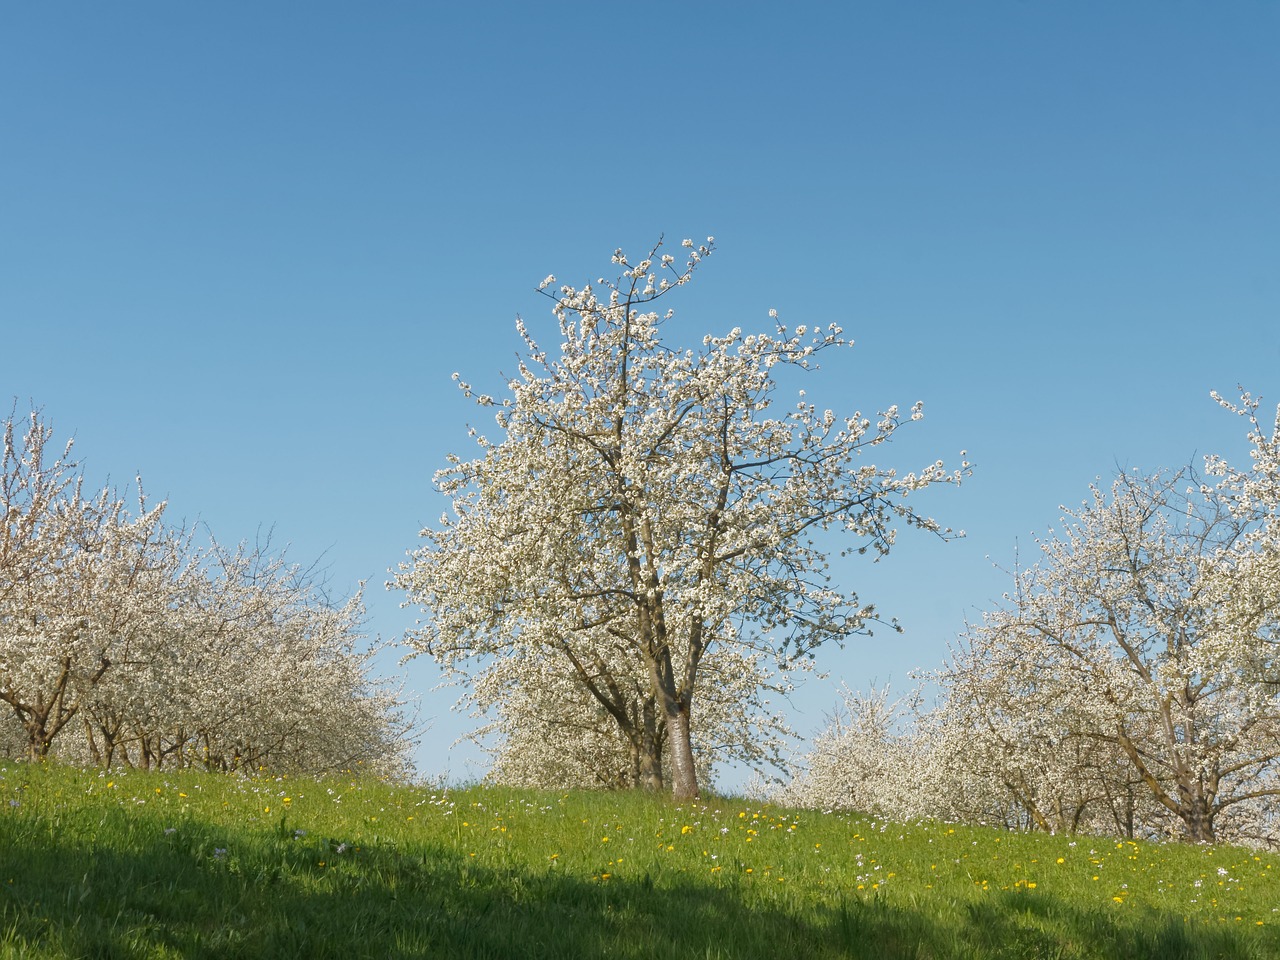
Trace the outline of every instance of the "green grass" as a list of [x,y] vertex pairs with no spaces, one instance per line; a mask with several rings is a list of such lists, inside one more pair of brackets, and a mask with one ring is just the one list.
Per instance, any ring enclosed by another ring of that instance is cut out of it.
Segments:
[[450,791],[388,786],[368,779],[248,780],[193,773],[119,774],[0,762],[0,957],[364,957],[883,958],[1263,958],[1280,956],[1280,871],[1271,855],[1239,849],[1018,834],[933,823],[892,825],[851,816],[780,810],[728,799],[690,806],[635,794],[547,793],[486,788]]

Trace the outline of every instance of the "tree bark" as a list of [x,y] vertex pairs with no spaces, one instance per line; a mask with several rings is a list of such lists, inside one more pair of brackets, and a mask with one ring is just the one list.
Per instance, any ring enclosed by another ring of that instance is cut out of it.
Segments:
[[638,777],[639,785],[646,790],[660,793],[665,789],[662,766],[662,737],[659,729],[656,705],[652,698],[647,698],[643,705]]
[[699,798],[699,790],[692,746],[690,709],[688,703],[682,704],[674,698],[665,698],[666,720],[671,750],[672,784],[673,798],[677,800],[692,800]]

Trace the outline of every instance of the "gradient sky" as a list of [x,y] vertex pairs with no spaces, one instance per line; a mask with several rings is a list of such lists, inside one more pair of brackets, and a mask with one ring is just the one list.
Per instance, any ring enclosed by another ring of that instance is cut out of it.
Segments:
[[[735,327],[767,329],[770,307],[791,323],[840,323],[858,344],[804,384],[811,398],[843,414],[924,400],[926,414],[883,454],[903,470],[966,449],[976,468],[970,483],[927,499],[933,514],[969,535],[948,545],[910,533],[881,565],[860,557],[837,566],[840,582],[902,621],[906,633],[855,640],[820,657],[830,679],[806,683],[790,705],[796,728],[811,735],[836,701],[837,684],[908,686],[910,671],[939,667],[949,642],[1007,588],[1006,568],[1100,477],[1120,467],[1179,467],[1211,451],[1241,457],[1245,427],[1208,398],[1241,384],[1275,403],[1280,384],[1280,5],[1257,3],[458,3],[80,3],[0,5],[0,399],[41,405],[61,436],[73,434],[91,483],[129,482],[137,471],[177,519],[204,520],[227,543],[270,529],[298,562],[320,560],[339,595],[368,579],[369,632],[395,639],[414,619],[381,584],[444,505],[430,484],[449,451],[469,455],[466,423],[491,423],[458,395],[451,372],[494,394],[515,365],[517,312],[552,342],[553,319],[534,286],[549,272],[574,283],[608,273],[611,250],[715,234],[718,248],[694,284],[671,299],[680,343]],[[417,756],[420,773],[472,777],[485,769],[478,749],[449,744],[471,725],[422,659],[400,668],[430,725]]]

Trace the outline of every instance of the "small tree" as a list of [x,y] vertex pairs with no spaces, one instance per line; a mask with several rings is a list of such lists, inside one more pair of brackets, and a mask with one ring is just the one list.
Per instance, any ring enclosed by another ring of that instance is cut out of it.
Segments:
[[[437,488],[453,501],[453,515],[421,533],[424,540],[392,581],[429,615],[405,640],[453,672],[514,651],[551,652],[616,721],[625,739],[634,742],[631,720],[601,691],[597,662],[639,666],[665,730],[673,792],[682,799],[698,795],[695,724],[703,690],[708,652],[721,647],[765,654],[784,670],[825,642],[866,631],[876,612],[830,582],[825,554],[813,536],[836,526],[881,556],[891,549],[898,523],[949,534],[909,505],[909,495],[934,484],[959,482],[969,466],[949,473],[940,460],[905,475],[864,461],[868,451],[889,441],[902,423],[897,406],[887,408],[875,422],[859,413],[841,419],[802,400],[786,413],[773,413],[776,377],[782,369],[809,370],[819,354],[847,345],[838,326],[745,334],[738,328],[688,349],[662,343],[663,317],[645,308],[689,280],[712,245],[684,244],[689,256],[682,270],[660,244],[634,266],[617,250],[618,280],[551,292],[561,340],[558,356],[546,352],[518,319],[525,350],[505,401],[476,397],[481,406],[497,408],[498,441],[474,433],[481,456],[465,461],[454,456],[436,478]],[[645,769],[661,770],[661,758],[649,757]]]
[[815,809],[839,809],[904,819],[932,814],[932,810],[919,806],[930,799],[923,794],[921,781],[925,771],[919,761],[917,738],[908,730],[920,707],[918,690],[901,699],[890,700],[888,687],[863,694],[843,687],[839,706],[828,716],[825,728],[816,736],[810,752],[803,759],[804,770],[776,796],[781,803]]
[[1161,817],[1148,792],[1119,748],[1111,741],[1083,734],[1076,728],[1074,714],[1041,701],[1036,690],[1020,683],[1028,675],[1022,664],[998,657],[1020,658],[1017,649],[997,653],[981,630],[972,632],[936,677],[943,691],[939,704],[919,719],[917,737],[927,748],[932,814],[946,818],[1046,831],[1114,833],[1131,839],[1140,825],[1150,830]]

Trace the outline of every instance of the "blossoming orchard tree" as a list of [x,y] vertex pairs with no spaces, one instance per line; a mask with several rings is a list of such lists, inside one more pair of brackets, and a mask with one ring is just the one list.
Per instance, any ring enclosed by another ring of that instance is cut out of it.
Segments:
[[1050,832],[1115,834],[1132,840],[1137,835],[1168,834],[1169,811],[1160,806],[1114,741],[1089,735],[1075,725],[1073,715],[1018,685],[1027,676],[1022,664],[992,658],[992,648],[983,642],[967,642],[954,652],[949,665],[935,676],[943,691],[939,704],[919,716],[913,738],[921,764],[922,792],[929,793],[928,816]]
[[[1249,421],[1248,439],[1252,444],[1249,469],[1235,468],[1220,457],[1207,457],[1207,472],[1221,478],[1218,489],[1237,518],[1254,520],[1236,551],[1230,576],[1221,577],[1216,585],[1219,598],[1231,610],[1231,621],[1240,641],[1253,649],[1268,651],[1280,647],[1280,405],[1270,425],[1270,434],[1258,416],[1259,400],[1243,391],[1239,402],[1230,402],[1214,393],[1219,405]],[[1266,660],[1251,668],[1256,680],[1280,688],[1280,673]]]
[[917,750],[920,739],[909,727],[919,712],[919,690],[892,701],[887,687],[864,694],[843,687],[840,704],[827,718],[826,727],[814,740],[798,774],[775,797],[784,805],[846,810],[906,820],[934,815],[934,809],[928,805],[934,796],[921,788],[930,766]]
[[196,764],[215,770],[259,768],[320,771],[347,768],[358,762],[388,774],[405,770],[409,728],[398,693],[369,678],[374,649],[360,643],[363,608],[359,593],[343,605],[331,604],[302,571],[262,548],[226,550],[213,543],[198,551],[189,533],[162,523],[164,504],[149,507],[140,493],[136,512],[111,488],[87,495],[69,443],[59,456],[51,446],[52,428],[33,410],[25,429],[16,429],[13,415],[0,423],[0,692],[0,749],[106,767],[120,765],[154,767]]
[[[810,371],[820,354],[848,345],[839,327],[790,329],[778,322],[771,333],[745,334],[738,327],[690,347],[665,343],[655,302],[689,281],[714,244],[701,245],[686,241],[684,267],[659,244],[634,265],[620,250],[613,257],[620,279],[574,288],[548,277],[539,288],[553,300],[561,347],[548,352],[518,318],[525,349],[505,400],[476,396],[480,406],[496,408],[497,440],[472,432],[481,451],[475,459],[452,458],[436,478],[437,489],[453,501],[453,514],[430,529],[391,582],[428,614],[405,640],[458,676],[496,656],[519,672],[522,663],[556,662],[616,721],[622,737],[646,750],[645,781],[658,787],[666,758],[674,796],[691,799],[700,791],[694,749],[706,686],[726,680],[705,670],[717,649],[763,654],[785,672],[824,643],[866,631],[877,615],[852,592],[833,586],[816,533],[838,527],[861,549],[887,554],[901,524],[947,536],[951,532],[915,510],[909,495],[938,483],[959,483],[969,466],[948,471],[940,460],[905,475],[867,461],[871,451],[891,440],[904,418],[893,405],[873,420],[858,413],[843,418],[801,400],[785,411],[775,410],[776,376],[783,370]],[[619,674],[643,676],[656,713],[655,724],[621,708],[608,679]],[[907,416],[922,418],[920,403]],[[648,735],[661,722],[662,738]]]
[[52,742],[77,715],[116,662],[146,656],[150,629],[165,607],[167,582],[173,571],[161,520],[164,504],[148,509],[141,497],[137,517],[129,517],[123,500],[107,489],[85,496],[68,445],[60,457],[47,452],[53,431],[33,411],[23,435],[16,434],[13,416],[3,423],[3,450],[0,455],[0,580],[0,700],[9,705],[25,733],[31,759],[47,757]]
[[787,787],[786,800],[813,806],[854,806],[897,818],[929,816],[1051,831],[1111,833],[1125,837],[1165,835],[1276,845],[1280,842],[1280,479],[1280,408],[1271,426],[1259,421],[1259,402],[1246,393],[1238,402],[1218,401],[1249,422],[1252,465],[1240,470],[1216,455],[1205,458],[1212,484],[1195,480],[1192,473],[1121,476],[1068,516],[1064,530],[1041,541],[1039,563],[1017,572],[1006,604],[968,632],[944,669],[932,675],[942,694],[931,708],[913,713],[911,729],[886,736],[881,699],[845,698],[854,722],[833,722],[806,759],[808,772]]
[[135,766],[196,765],[215,771],[277,769],[330,772],[361,767],[391,776],[405,771],[408,725],[398,693],[370,679],[377,646],[362,643],[363,602],[360,591],[341,604],[330,603],[308,572],[263,544],[227,549],[213,542],[193,554],[197,562],[170,614],[154,634],[165,655],[119,665],[88,707],[85,744],[94,762],[107,765],[118,759]]
[[[1007,754],[1022,742],[1050,748],[1017,753],[1024,777],[1017,796],[1042,826],[1050,820],[1035,797],[1073,795],[1088,803],[1080,785],[1088,779],[1116,791],[1138,780],[1172,831],[1195,841],[1213,841],[1225,833],[1237,839],[1266,839],[1265,807],[1280,796],[1280,685],[1259,681],[1279,675],[1280,653],[1259,615],[1246,630],[1221,584],[1238,581],[1243,560],[1256,556],[1257,514],[1233,511],[1220,491],[1181,474],[1119,475],[1109,490],[1097,489],[1062,532],[1041,542],[1041,562],[1017,575],[1008,608],[989,613],[941,679],[986,726],[973,740],[999,742]],[[1130,777],[1102,776],[1117,757],[1128,769]],[[1115,802],[1103,788],[1094,799]],[[1146,828],[1164,830],[1159,818]]]

